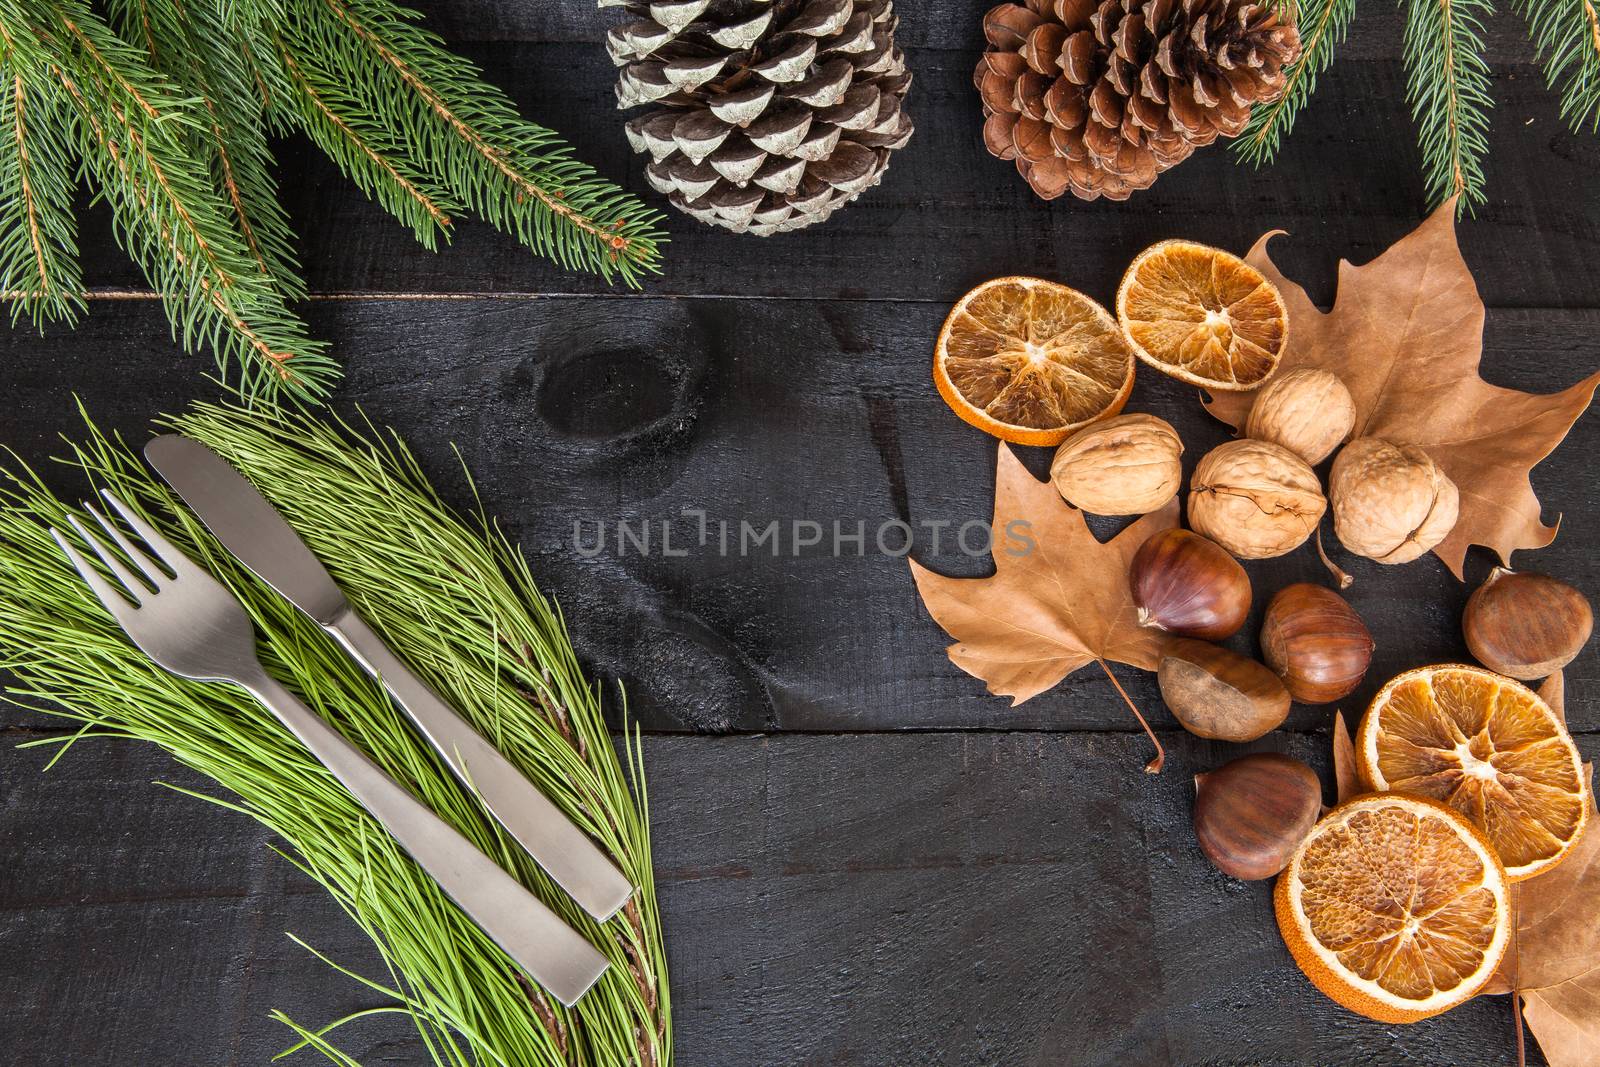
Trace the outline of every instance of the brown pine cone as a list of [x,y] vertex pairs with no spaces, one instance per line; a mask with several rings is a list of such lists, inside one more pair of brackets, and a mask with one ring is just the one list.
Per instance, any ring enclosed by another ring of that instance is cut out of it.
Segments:
[[1082,199],[1123,199],[1219,136],[1234,137],[1244,129],[1254,104],[1275,100],[1285,89],[1284,67],[1300,56],[1298,30],[1266,4],[1244,0],[1027,0],[996,5],[983,18],[989,46],[973,77],[983,99],[985,146],[1000,159],[1011,159],[1038,195],[1051,200],[1069,189]]

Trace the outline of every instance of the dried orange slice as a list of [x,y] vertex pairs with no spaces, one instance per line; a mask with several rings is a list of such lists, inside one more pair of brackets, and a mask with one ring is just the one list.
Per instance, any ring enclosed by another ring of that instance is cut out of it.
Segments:
[[1318,822],[1280,876],[1273,895],[1280,931],[1298,966],[1320,990],[1345,1008],[1387,1023],[1413,1022],[1442,1012],[1472,997],[1491,977],[1503,957],[1511,932],[1509,880],[1486,837],[1459,815],[1435,801],[1399,794],[1371,794],[1343,803]]
[[1357,739],[1359,773],[1371,787],[1430,797],[1457,809],[1487,835],[1513,882],[1532,877],[1560,863],[1578,840],[1592,805],[1580,755],[1560,717],[1542,698],[1522,684],[1479,667],[1440,664],[1409,671],[1390,681],[1375,697],[1362,722]]
[[1287,345],[1288,312],[1278,289],[1252,266],[1228,252],[1187,241],[1171,240],[1157,243],[1140,254],[1129,267],[1118,290],[1117,319],[1139,357],[1166,374],[1212,390],[1245,392],[1261,384],[1276,368]]
[[1132,350],[1108,312],[1093,300],[1066,286],[1036,278],[1007,277],[986,282],[964,295],[948,314],[935,344],[934,379],[941,396],[963,420],[1003,440],[1019,444],[1054,446],[1088,423],[1120,413],[1132,389],[1135,363]]

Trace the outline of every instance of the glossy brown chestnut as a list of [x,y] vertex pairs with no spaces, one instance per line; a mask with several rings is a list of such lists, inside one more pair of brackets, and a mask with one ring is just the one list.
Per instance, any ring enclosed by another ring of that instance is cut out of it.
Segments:
[[1197,775],[1194,827],[1201,849],[1220,871],[1243,880],[1265,879],[1281,872],[1318,819],[1321,807],[1321,783],[1310,767],[1295,758],[1275,753],[1257,753],[1240,757],[1209,773]]
[[1577,589],[1548,576],[1496,567],[1469,599],[1463,617],[1463,632],[1470,651],[1481,663],[1495,671],[1524,681],[1545,678],[1572,661],[1586,644],[1594,628],[1591,605]]
[[1173,528],[1154,534],[1140,546],[1130,566],[1130,586],[1141,624],[1184,636],[1216,641],[1232,635],[1245,623],[1253,597],[1249,577],[1235,558],[1215,542],[1188,530]]
[[1295,701],[1308,704],[1324,704],[1338,700],[1358,688],[1370,664],[1375,642],[1358,614],[1336,591],[1311,583],[1297,583],[1280,590],[1269,603],[1263,621],[1260,643],[1265,662],[1283,681]]
[[1192,733],[1205,738],[1241,742],[1257,739],[1283,722],[1290,708],[1290,695],[1276,675],[1256,661],[1222,647],[1197,640],[1182,638],[1172,642],[1158,666],[1158,683],[1165,702],[1179,722]]

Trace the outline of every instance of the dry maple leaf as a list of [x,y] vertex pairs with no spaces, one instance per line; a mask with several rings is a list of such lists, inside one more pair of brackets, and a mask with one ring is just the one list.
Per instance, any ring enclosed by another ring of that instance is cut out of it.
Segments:
[[1352,736],[1341,710],[1336,712],[1333,729],[1333,762],[1336,786],[1336,804],[1340,804],[1364,791],[1361,785],[1356,767],[1356,755]]
[[[1593,1067],[1600,1044],[1600,921],[1600,834],[1595,828],[1600,822],[1594,819],[1564,860],[1548,872],[1512,886],[1517,928],[1511,951],[1483,994],[1514,993],[1520,1002],[1522,1013],[1551,1067]],[[1559,714],[1564,714],[1562,676],[1558,671],[1539,691]],[[1585,766],[1591,778],[1594,767]]]
[[1045,691],[1088,662],[1098,662],[1144,726],[1158,752],[1146,770],[1159,771],[1163,749],[1106,665],[1108,659],[1147,670],[1156,669],[1164,641],[1161,632],[1139,625],[1128,580],[1128,567],[1139,546],[1152,534],[1177,525],[1177,500],[1131,524],[1108,542],[1099,542],[1085,524],[1082,512],[1066,504],[1050,483],[1037,481],[1004,444],[999,445],[993,519],[995,574],[989,578],[947,578],[909,561],[922,600],[935,621],[957,642],[947,649],[948,657],[964,671],[986,682],[990,693],[1012,697],[1014,706]]
[[[1540,522],[1541,506],[1529,482],[1529,471],[1559,444],[1600,385],[1600,373],[1554,395],[1535,395],[1491,385],[1479,377],[1485,309],[1455,240],[1453,200],[1439,207],[1424,223],[1364,267],[1340,260],[1336,303],[1330,313],[1320,312],[1303,289],[1279,273],[1265,249],[1277,230],[1262,237],[1246,258],[1279,287],[1290,313],[1289,346],[1277,374],[1301,368],[1324,368],[1341,377],[1357,405],[1354,436],[1372,436],[1423,448],[1459,487],[1461,512],[1453,531],[1433,550],[1460,580],[1466,548],[1475,543],[1493,549],[1507,565],[1513,551],[1547,546],[1558,531]],[[1205,401],[1210,412],[1238,428],[1247,414],[1254,394],[1222,393]]]

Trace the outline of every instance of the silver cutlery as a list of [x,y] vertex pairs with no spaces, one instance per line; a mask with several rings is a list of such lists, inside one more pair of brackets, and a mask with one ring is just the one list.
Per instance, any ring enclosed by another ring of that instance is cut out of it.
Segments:
[[512,764],[402,663],[357,613],[308,546],[258,490],[215,452],[190,438],[174,434],[155,438],[146,445],[145,457],[229,551],[248,568],[336,638],[355,660],[381,683],[461,781],[482,800],[490,812],[553,879],[596,920],[606,920],[625,904],[635,888],[604,852]]
[[134,643],[161,667],[182,677],[235,684],[252,694],[301,741],[494,941],[565,1005],[572,1006],[609,966],[606,958],[514,878],[383,771],[265,671],[258,658],[253,624],[235,596],[111,493],[102,495],[160,560],[159,564],[98,510],[85,504],[106,535],[96,536],[73,516],[70,524],[117,582],[108,581],[57,529],[49,531],[71,563]]

